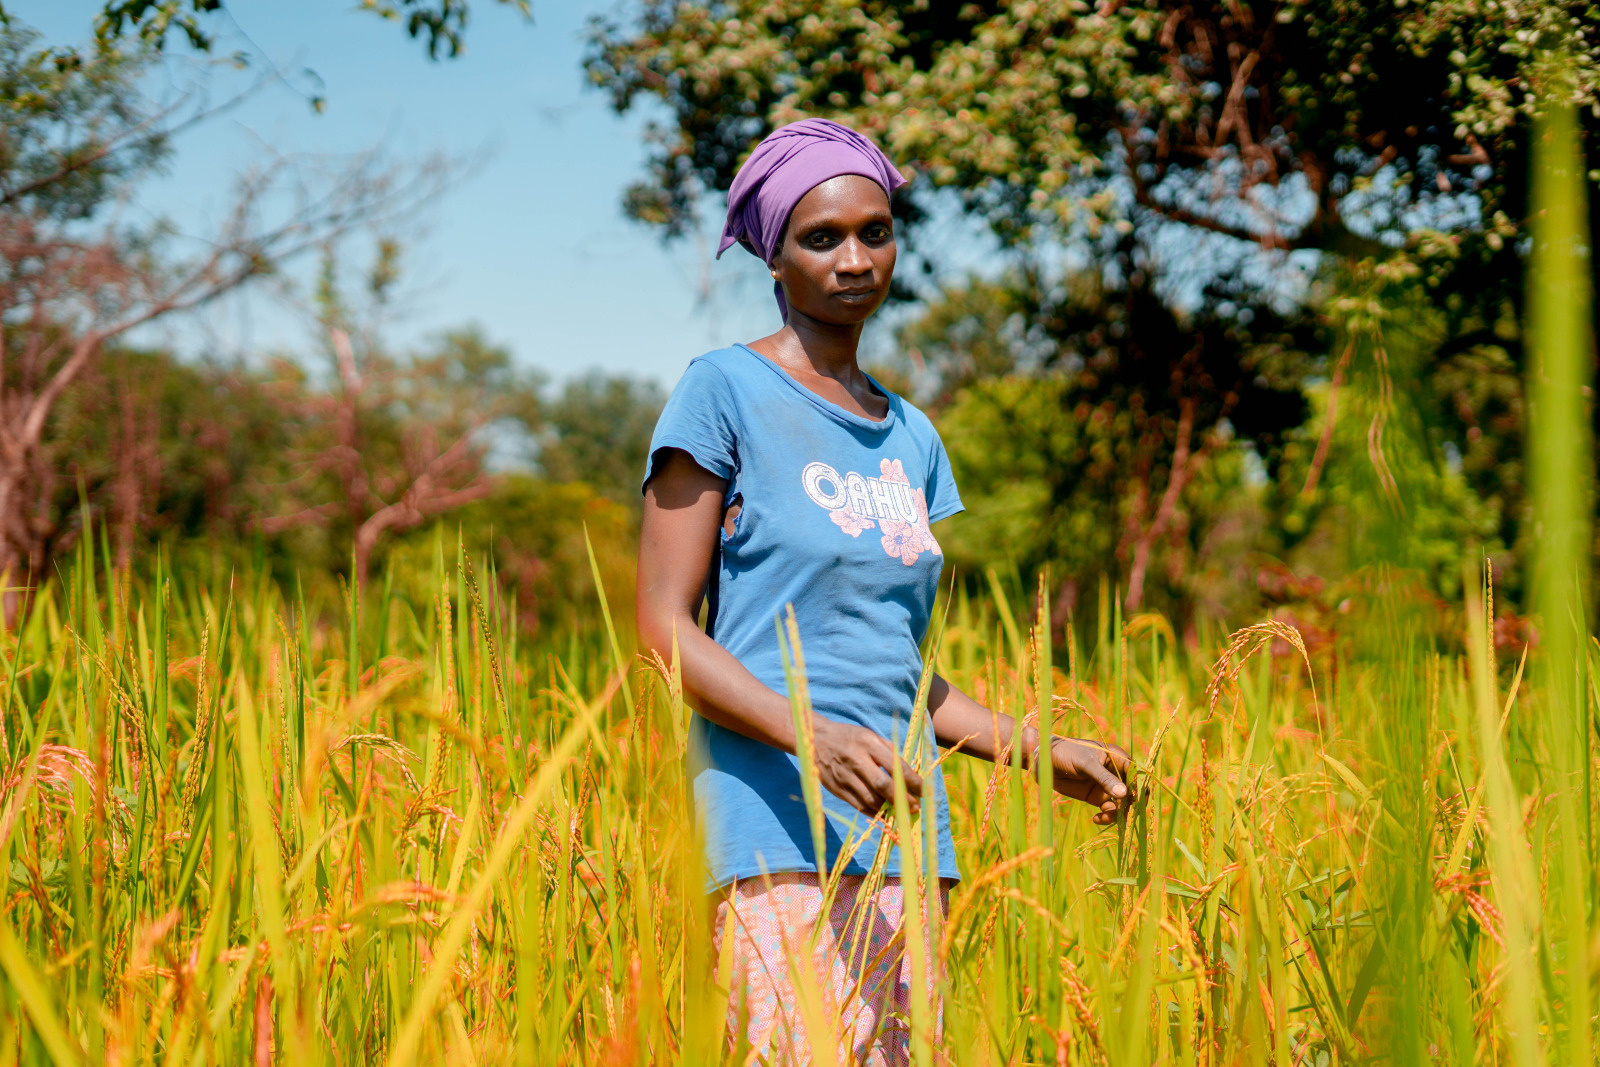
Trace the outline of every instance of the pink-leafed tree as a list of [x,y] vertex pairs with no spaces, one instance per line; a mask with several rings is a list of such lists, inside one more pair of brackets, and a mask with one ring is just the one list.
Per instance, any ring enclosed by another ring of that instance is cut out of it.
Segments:
[[383,240],[362,288],[367,299],[361,305],[340,285],[333,248],[326,250],[313,305],[317,341],[324,358],[319,379],[278,394],[284,415],[295,427],[294,442],[285,459],[290,477],[262,497],[276,497],[282,510],[262,516],[256,527],[270,536],[312,526],[334,535],[328,540],[351,545],[354,581],[364,584],[375,552],[384,540],[490,494],[495,486],[494,449],[515,453],[527,448],[541,420],[541,375],[519,369],[506,349],[489,344],[475,329],[450,331],[416,354],[394,354],[385,343],[382,330],[398,274],[398,245]]
[[414,209],[437,192],[444,168],[433,163],[401,172],[371,153],[316,172],[292,158],[276,157],[238,179],[230,207],[212,233],[191,239],[162,224],[135,230],[119,218],[119,209],[133,185],[163,159],[172,131],[218,113],[188,97],[164,107],[147,103],[138,90],[145,57],[107,48],[86,57],[40,47],[35,35],[12,24],[0,25],[0,225],[0,586],[4,617],[11,622],[59,538],[61,519],[52,503],[57,471],[48,439],[52,417],[65,396],[85,381],[107,347],[140,327],[196,308],[277,271],[283,263],[346,232]]

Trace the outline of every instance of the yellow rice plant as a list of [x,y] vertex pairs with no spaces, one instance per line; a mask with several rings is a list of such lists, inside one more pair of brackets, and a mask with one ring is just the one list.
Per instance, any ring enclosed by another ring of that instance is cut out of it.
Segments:
[[[691,1064],[761,1062],[726,1029],[730,968],[713,953],[686,773],[688,712],[674,662],[637,660],[610,618],[552,648],[528,645],[490,583],[478,585],[462,552],[439,552],[431,601],[306,602],[251,574],[212,590],[155,565],[122,596],[86,549],[67,581],[42,593],[26,623],[0,645],[4,739],[0,777],[0,1063]],[[1136,801],[1122,824],[1099,829],[1010,754],[998,764],[943,756],[961,874],[946,916],[912,923],[905,944],[931,982],[912,999],[917,1064],[1275,1064],[1591,1062],[1594,1029],[1569,1010],[1568,989],[1593,986],[1600,945],[1593,919],[1570,923],[1571,872],[1557,863],[1567,811],[1594,819],[1594,795],[1548,769],[1580,760],[1594,779],[1594,742],[1554,762],[1545,690],[1496,660],[1481,609],[1458,649],[1432,648],[1397,632],[1387,659],[1313,658],[1283,624],[1243,629],[1211,651],[1178,648],[1169,627],[1112,619],[1090,646],[1020,620],[999,580],[980,597],[956,586],[928,643],[930,665],[1001,713],[1122,744],[1136,757]],[[905,802],[903,788],[884,825],[920,871],[932,824]],[[838,1030],[825,997],[798,969],[811,1032]],[[908,880],[909,915],[936,890],[926,875]],[[1575,890],[1593,916],[1593,867]],[[813,715],[797,685],[796,715]]]

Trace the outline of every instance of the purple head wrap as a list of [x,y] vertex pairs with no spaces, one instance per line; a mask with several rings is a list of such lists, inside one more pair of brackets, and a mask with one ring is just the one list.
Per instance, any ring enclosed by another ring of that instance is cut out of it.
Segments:
[[[815,118],[798,121],[775,130],[759,143],[737,173],[729,191],[727,219],[717,256],[737,242],[768,264],[777,252],[776,244],[795,206],[813,187],[841,175],[859,175],[877,182],[889,195],[907,182],[886,155],[868,138],[834,121]],[[786,321],[788,309],[780,286],[775,285],[776,300]]]

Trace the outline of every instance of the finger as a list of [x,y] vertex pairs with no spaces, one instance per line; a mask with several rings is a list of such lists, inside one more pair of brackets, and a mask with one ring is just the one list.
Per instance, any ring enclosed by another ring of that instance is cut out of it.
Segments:
[[864,769],[847,759],[834,767],[826,786],[832,794],[852,807],[869,815],[875,814],[880,806],[880,799],[874,789],[869,786]]
[[863,757],[859,769],[863,787],[870,792],[879,808],[891,807],[894,800],[894,782],[892,772],[874,758]]
[[1132,796],[1131,788],[1125,795],[1116,796],[1103,786],[1096,782],[1089,786],[1088,795],[1084,798],[1086,802],[1094,806],[1102,806],[1109,804],[1119,807],[1127,806]]
[[845,798],[856,809],[869,816],[877,815],[884,807],[884,797],[863,777],[853,777],[848,784],[849,796]]
[[876,815],[893,806],[894,790],[892,774],[873,759],[862,759],[856,770],[859,788],[868,798],[868,813]]
[[[883,808],[892,809],[895,801],[895,792],[893,776],[891,770],[878,766],[876,779],[881,791]],[[921,797],[912,791],[908,782],[905,795],[910,815],[920,814],[921,808]]]
[[1104,750],[1109,758],[1111,768],[1117,776],[1125,781],[1133,770],[1133,764],[1130,755],[1117,745],[1103,745]]
[[[917,814],[922,810],[922,781],[913,770],[901,762],[902,780],[906,786],[906,802],[910,807],[910,813]],[[883,786],[888,792],[888,803],[894,803],[894,774],[887,768],[883,768]]]
[[875,761],[886,768],[892,766],[892,760],[897,757],[897,752],[891,744],[881,736],[869,730],[862,729],[864,747]]
[[919,772],[902,760],[900,763],[901,771],[908,792],[914,797],[921,798],[925,782]]
[[1121,798],[1131,794],[1125,783],[1106,765],[1107,753],[1097,742],[1073,740],[1055,746],[1057,775],[1067,777],[1065,782],[1058,781],[1058,791],[1091,804],[1098,804],[1102,795]]
[[1056,790],[1061,795],[1096,806],[1104,796],[1104,792],[1098,784],[1081,776],[1072,776],[1073,772],[1066,770],[1057,775],[1055,786]]
[[1117,744],[1091,739],[1074,738],[1070,741],[1103,754],[1101,762],[1108,763],[1113,771],[1121,778],[1126,779],[1133,769],[1132,760],[1128,753]]
[[892,806],[894,798],[893,775],[887,768],[874,761],[870,761],[863,772],[863,780],[873,793],[880,808]]
[[898,765],[905,783],[908,795],[914,798],[920,797],[923,789],[923,779],[917,771],[904,761],[890,744],[878,735],[872,735],[873,743],[871,747],[874,757],[888,774],[891,782],[890,788],[892,797],[892,784],[893,768]]
[[1130,796],[1130,790],[1121,778],[1110,768],[1101,762],[1091,762],[1084,769],[1086,776],[1092,779],[1109,795],[1118,799]]

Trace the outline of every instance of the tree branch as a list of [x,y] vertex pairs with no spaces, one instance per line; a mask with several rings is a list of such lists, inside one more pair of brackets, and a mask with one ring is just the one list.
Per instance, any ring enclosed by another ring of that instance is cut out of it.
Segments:
[[1197,404],[1192,396],[1181,401],[1175,448],[1167,485],[1150,524],[1136,542],[1133,561],[1130,567],[1128,592],[1125,601],[1125,609],[1131,613],[1142,605],[1144,583],[1153,546],[1175,514],[1179,497],[1190,475],[1191,439]]
[[1127,171],[1137,204],[1172,221],[1259,245],[1265,248],[1286,251],[1294,250],[1305,246],[1300,238],[1287,238],[1274,228],[1263,232],[1255,232],[1157,200],[1140,174],[1131,130],[1125,126],[1118,129],[1127,153]]

